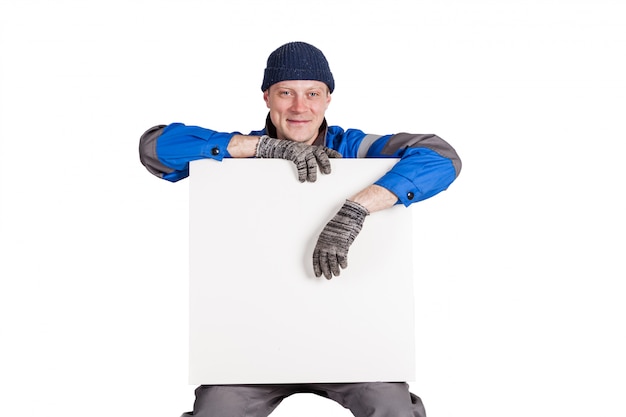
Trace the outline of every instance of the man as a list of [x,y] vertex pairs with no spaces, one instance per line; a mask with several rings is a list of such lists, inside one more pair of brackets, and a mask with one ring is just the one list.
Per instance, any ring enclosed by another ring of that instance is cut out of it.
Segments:
[[[261,89],[269,112],[264,129],[245,135],[238,133],[222,133],[199,127],[179,123],[155,126],[144,133],[140,140],[140,158],[145,167],[156,176],[173,182],[189,176],[189,161],[205,158],[280,158],[290,160],[296,165],[299,181],[315,181],[318,173],[331,174],[331,158],[383,157],[399,159],[392,169],[373,184],[354,193],[321,231],[312,256],[313,268],[316,276],[330,279],[346,267],[349,248],[360,231],[368,214],[400,204],[407,206],[431,197],[444,190],[455,180],[461,170],[461,161],[452,147],[436,135],[402,133],[382,136],[328,125],[325,116],[335,85],[327,60],[319,49],[304,42],[290,42],[276,49],[268,58]],[[193,412],[182,414],[189,416],[217,417],[221,416],[266,417],[287,396],[300,392],[314,393],[335,400],[358,417],[403,417],[426,416],[420,398],[409,392],[407,383],[367,382],[344,384],[297,384],[204,386],[197,388]]]

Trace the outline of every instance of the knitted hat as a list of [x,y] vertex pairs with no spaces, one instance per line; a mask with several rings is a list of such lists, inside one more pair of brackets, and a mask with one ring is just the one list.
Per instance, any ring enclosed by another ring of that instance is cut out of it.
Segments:
[[268,58],[261,89],[264,91],[272,85],[281,81],[290,80],[314,80],[324,82],[328,86],[331,93],[334,91],[334,80],[327,61],[322,52],[317,48],[309,44],[302,42],[292,42],[284,45],[275,50]]

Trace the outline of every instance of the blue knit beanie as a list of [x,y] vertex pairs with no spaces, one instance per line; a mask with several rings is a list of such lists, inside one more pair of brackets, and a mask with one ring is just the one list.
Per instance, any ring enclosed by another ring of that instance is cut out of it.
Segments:
[[272,85],[278,82],[288,80],[314,80],[324,82],[328,86],[331,93],[334,91],[334,80],[328,62],[322,52],[317,48],[309,44],[302,42],[291,42],[280,47],[270,54],[265,71],[261,90],[265,91]]

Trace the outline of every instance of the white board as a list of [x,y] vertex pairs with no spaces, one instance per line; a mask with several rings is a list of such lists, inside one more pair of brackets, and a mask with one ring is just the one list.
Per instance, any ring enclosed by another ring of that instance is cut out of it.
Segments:
[[415,373],[413,266],[411,210],[400,205],[367,216],[363,228],[350,249],[347,268],[331,280],[314,277],[311,257],[319,233],[349,197],[381,177],[398,160],[392,159],[338,159],[332,161],[333,174],[319,175],[316,183],[298,183],[294,165],[290,161],[261,159],[225,159],[221,162],[207,159],[191,162],[190,184],[190,384],[205,384],[343,382],[384,381],[412,381]]

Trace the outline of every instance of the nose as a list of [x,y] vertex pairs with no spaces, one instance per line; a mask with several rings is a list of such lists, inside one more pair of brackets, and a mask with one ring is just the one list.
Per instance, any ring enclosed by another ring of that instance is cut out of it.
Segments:
[[306,110],[306,100],[305,96],[299,94],[294,97],[291,108],[293,112],[299,112],[297,113],[305,112]]

